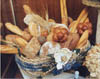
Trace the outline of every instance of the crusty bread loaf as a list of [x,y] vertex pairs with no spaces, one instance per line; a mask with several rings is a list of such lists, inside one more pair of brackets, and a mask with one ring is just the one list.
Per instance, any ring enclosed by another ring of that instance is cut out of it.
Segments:
[[10,35],[6,35],[5,39],[8,41],[18,44],[19,46],[23,48],[24,47],[25,47],[28,42],[21,37],[17,35],[8,34]]
[[5,25],[8,30],[12,32],[21,36],[23,35],[23,32],[19,27],[8,22],[5,24]]
[[7,45],[0,45],[0,53],[7,54],[17,54],[18,52],[17,48],[12,47]]
[[16,34],[21,36],[28,41],[31,39],[31,35],[27,32],[26,31],[22,31],[19,27],[14,25],[10,23],[6,23],[5,25],[7,28],[7,29]]

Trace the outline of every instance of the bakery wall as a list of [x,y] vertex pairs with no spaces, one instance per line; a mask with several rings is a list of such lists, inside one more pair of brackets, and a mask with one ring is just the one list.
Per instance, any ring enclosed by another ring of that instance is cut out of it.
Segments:
[[[59,7],[60,3],[59,3],[60,1],[58,0],[1,0],[1,20],[3,23],[4,24],[5,22],[9,22],[14,23],[14,22],[12,14],[10,1],[13,1],[15,16],[17,25],[22,29],[26,27],[28,27],[23,23],[23,19],[25,15],[23,8],[23,4],[27,4],[31,7],[33,11],[43,17],[45,17],[45,11],[48,7],[49,16],[50,18],[55,19],[56,22],[60,22],[61,21],[60,12],[60,5]],[[68,9],[68,15],[74,19],[76,19],[79,15],[83,8],[87,6],[82,5],[81,0],[67,0],[67,4],[66,2]],[[90,37],[92,43],[96,42],[95,41],[96,24],[97,22],[97,10],[94,8],[89,7],[89,16],[91,23],[92,21],[93,27],[93,33]],[[10,59],[9,55],[2,55],[2,59],[3,63],[2,67],[5,67],[1,70],[4,71],[6,64],[7,65],[8,62],[6,61],[9,60]],[[2,35],[5,36],[7,34],[13,33],[9,31],[5,28],[5,25],[2,29]],[[6,57],[6,60],[5,59]]]

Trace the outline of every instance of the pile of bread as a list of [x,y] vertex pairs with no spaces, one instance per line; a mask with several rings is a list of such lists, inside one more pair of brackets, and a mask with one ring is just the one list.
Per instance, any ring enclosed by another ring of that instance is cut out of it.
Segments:
[[[5,23],[6,28],[10,31],[14,33],[6,35],[4,39],[0,36],[0,41],[2,41],[6,43],[6,45],[0,45],[0,49],[1,53],[6,54],[6,53],[11,54],[18,54],[18,50],[15,46],[19,47],[22,54],[28,58],[32,59],[38,56],[39,58],[39,56],[43,57],[51,54],[57,57],[54,58],[59,58],[60,58],[65,62],[71,58],[72,54],[72,52],[71,51],[75,49],[81,49],[85,47],[89,41],[88,38],[90,37],[88,36],[92,34],[92,25],[90,21],[89,22],[88,13],[88,9],[86,8],[83,9],[79,16],[76,20],[71,19],[73,18],[68,17],[66,5],[65,6],[66,0],[60,0],[61,12],[61,23],[55,23],[57,22],[53,19],[51,19],[47,18],[46,20],[44,19],[40,16],[34,13],[28,5],[24,5],[23,7],[26,14],[25,18],[24,19],[24,23],[25,23],[27,27],[22,30],[16,25],[14,25],[10,23],[9,22]],[[86,55],[86,60],[84,63],[88,68],[90,72],[94,72],[90,74],[94,75],[94,74],[96,75],[99,71],[99,75],[100,73],[100,52],[100,46],[96,45],[89,51],[87,57]],[[54,53],[60,52],[60,54],[56,54]],[[59,55],[65,56],[62,58]],[[59,62],[58,59],[55,60],[58,62]],[[1,24],[0,26],[1,28]]]
[[[41,17],[33,12],[29,6],[28,5],[24,5],[23,7],[26,14],[25,18],[24,19],[24,23],[28,26],[23,30],[22,30],[17,26],[10,23],[9,22],[5,23],[6,28],[10,31],[14,33],[15,34],[9,34],[5,36],[5,40],[8,42],[11,42],[17,45],[20,49],[22,54],[29,58],[33,58],[39,54],[41,56],[50,55],[48,54],[53,54],[57,51],[55,50],[60,50],[62,48],[67,48],[71,50],[76,49],[80,49],[86,45],[87,44],[89,35],[92,33],[92,25],[90,21],[89,22],[88,14],[88,10],[86,8],[82,10],[82,11],[77,19],[73,21],[73,19],[68,17],[67,13],[66,15],[66,10],[63,11],[62,8],[64,8],[65,7],[63,2],[66,0],[61,0],[61,6],[62,21],[61,23],[57,23],[52,19],[45,20]],[[10,45],[0,45],[1,51],[1,53],[13,53],[17,54],[18,52],[17,48],[14,47]]]

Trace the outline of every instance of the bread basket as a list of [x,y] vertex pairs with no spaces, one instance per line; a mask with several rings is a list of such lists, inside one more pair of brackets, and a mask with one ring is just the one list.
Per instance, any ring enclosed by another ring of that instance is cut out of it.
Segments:
[[15,60],[21,72],[25,74],[31,78],[35,78],[44,76],[48,73],[53,70],[55,66],[55,62],[54,62],[52,57],[47,56],[43,57],[36,57],[32,59],[29,59],[21,55],[22,56],[16,55],[15,58]]

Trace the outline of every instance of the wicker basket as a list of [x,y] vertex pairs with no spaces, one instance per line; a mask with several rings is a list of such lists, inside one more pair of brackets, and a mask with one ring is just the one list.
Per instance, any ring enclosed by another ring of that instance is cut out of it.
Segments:
[[42,57],[36,57],[32,59],[29,59],[21,55],[22,56],[16,55],[15,59],[17,64],[21,71],[22,72],[26,74],[31,78],[41,77],[40,76],[42,77],[43,76],[44,76],[55,68],[55,63],[53,58],[48,56]]

